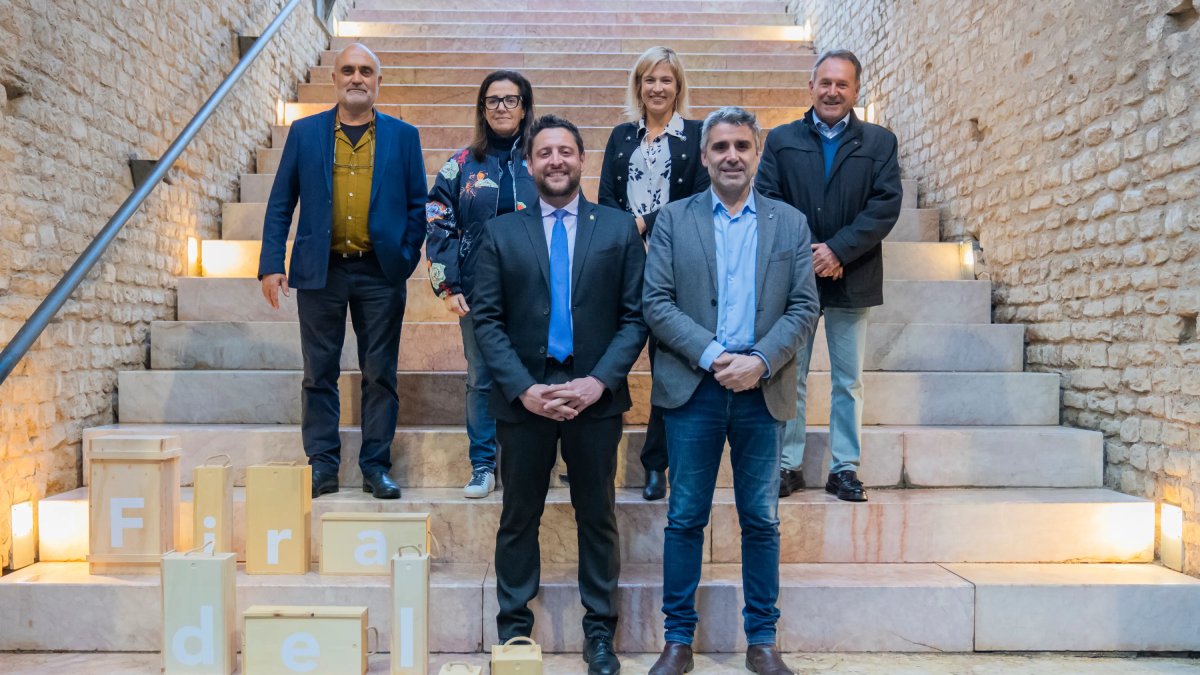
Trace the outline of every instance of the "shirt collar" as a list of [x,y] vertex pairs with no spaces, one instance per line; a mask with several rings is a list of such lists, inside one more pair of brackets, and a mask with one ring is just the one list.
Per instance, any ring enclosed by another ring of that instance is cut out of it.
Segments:
[[[377,117],[377,111],[372,107],[372,116],[370,121],[368,124],[368,130],[374,129]],[[335,128],[334,126],[335,133],[341,130],[342,124],[336,110],[334,116],[335,122]]]
[[848,125],[851,114],[850,112],[838,122],[831,127],[824,122],[814,111],[813,115],[814,125],[818,132],[823,136],[830,139],[837,137],[845,130]]
[[[577,217],[579,208],[580,195],[578,191],[570,203],[561,208],[566,211],[568,215]],[[539,198],[539,202],[541,209],[542,218],[550,217],[559,208],[551,205]]]
[[[664,131],[665,134],[672,135],[682,140],[686,140],[684,133],[684,119],[678,112],[674,112]],[[638,119],[637,133],[639,138],[643,138],[646,131],[645,118]]]
[[713,210],[714,216],[721,214],[725,214],[732,218],[740,217],[748,213],[756,215],[755,190],[751,190],[742,208],[740,213],[735,216],[729,214],[726,207],[714,190],[710,186],[710,191],[713,202]]

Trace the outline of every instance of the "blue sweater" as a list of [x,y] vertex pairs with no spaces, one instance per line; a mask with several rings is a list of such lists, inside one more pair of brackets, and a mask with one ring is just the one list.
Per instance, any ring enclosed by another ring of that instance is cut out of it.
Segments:
[[827,182],[832,170],[835,157],[841,142],[842,134],[840,133],[831,139],[821,135],[824,160],[824,174]]

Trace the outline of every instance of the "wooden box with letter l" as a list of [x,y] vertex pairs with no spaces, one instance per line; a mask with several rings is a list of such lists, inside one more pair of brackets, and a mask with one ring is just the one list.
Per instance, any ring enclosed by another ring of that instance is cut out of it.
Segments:
[[251,606],[244,614],[244,641],[242,674],[247,675],[279,675],[293,673],[312,673],[322,675],[364,675],[368,667],[366,650],[368,613],[367,607],[267,606]]
[[503,644],[493,646],[491,654],[491,675],[542,675],[543,658],[540,646],[529,637],[514,637]]
[[233,552],[233,502],[234,478],[228,455],[224,455],[226,463],[219,465],[205,465],[195,467],[193,474],[193,533],[192,546],[206,550],[210,553]]
[[141,574],[158,572],[162,555],[175,549],[180,503],[179,472],[180,442],[177,436],[143,435],[110,435],[93,439],[91,445],[89,492],[89,530],[90,534],[89,569],[91,574]]
[[429,618],[430,559],[428,551],[413,545],[405,545],[391,559],[392,623],[391,632],[391,675],[427,675],[429,668],[428,622]]
[[312,502],[311,493],[311,467],[306,465],[269,464],[248,467],[246,471],[246,572],[250,574],[305,574],[309,572],[311,561],[310,547]]
[[169,553],[161,559],[163,621],[162,670],[169,675],[231,675],[236,667],[238,625],[236,610],[236,555],[231,552],[211,554],[193,553]]
[[430,541],[429,513],[327,513],[321,516],[321,553],[319,566],[321,574],[374,575],[387,575],[392,554],[403,547],[414,546],[423,554],[428,554]]

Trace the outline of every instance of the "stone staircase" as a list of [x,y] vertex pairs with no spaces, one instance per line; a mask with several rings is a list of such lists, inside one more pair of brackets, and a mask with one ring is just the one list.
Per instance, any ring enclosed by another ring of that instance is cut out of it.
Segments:
[[[785,651],[1200,650],[1194,611],[1200,604],[1200,582],[1155,565],[1156,504],[1104,489],[1102,435],[1059,426],[1059,379],[1053,374],[1023,372],[1023,327],[991,324],[990,283],[976,280],[957,243],[940,243],[937,209],[917,208],[917,184],[909,180],[901,221],[885,243],[885,305],[871,314],[862,476],[872,490],[868,504],[849,504],[812,489],[781,501],[782,543],[780,644]],[[328,108],[335,99],[328,77],[335,51],[358,37],[378,51],[386,70],[379,108],[419,126],[430,175],[470,138],[475,90],[485,73],[500,67],[521,69],[535,84],[539,113],[559,113],[580,124],[588,148],[584,191],[594,200],[604,142],[621,113],[627,71],[644,48],[664,43],[680,51],[692,86],[693,118],[725,103],[747,106],[767,128],[801,116],[808,103],[807,72],[815,58],[778,0],[613,0],[599,5],[568,0],[448,0],[436,12],[421,0],[359,0],[286,113],[289,120]],[[301,362],[294,296],[277,312],[265,305],[255,275],[264,208],[287,128],[279,125],[257,157],[259,172],[242,176],[241,202],[224,205],[223,240],[202,243],[204,276],[178,279],[178,321],[152,324],[150,369],[119,374],[119,424],[85,432],[84,462],[93,439],[110,433],[170,433],[182,438],[183,520],[190,524],[190,470],[218,452],[231,454],[236,474],[236,547],[243,552],[244,467],[271,461],[304,459],[299,432]],[[464,362],[458,325],[431,292],[422,267],[410,281],[400,360],[401,421],[392,452],[403,500],[382,503],[359,491],[356,355],[350,335],[343,355],[343,491],[314,501],[314,517],[333,511],[429,511],[441,549],[432,580],[431,648],[437,652],[479,652],[495,641],[495,580],[491,569],[501,499],[464,500],[459,491],[470,475],[464,420]],[[79,540],[42,553],[42,562],[0,579],[0,650],[157,651],[160,647],[158,578],[89,576]],[[651,381],[644,356],[629,380],[635,403],[627,418],[617,477],[622,561],[619,651],[652,652],[661,648],[661,561],[666,502],[642,502],[639,459]],[[742,649],[738,530],[728,466],[720,477],[707,539],[697,649],[708,653]],[[576,542],[569,495],[558,487],[551,490],[542,526],[543,590],[536,602],[536,639],[550,652],[582,650],[575,582]],[[364,604],[388,647],[388,578],[303,576],[238,576],[238,604]],[[828,459],[828,355],[820,333],[809,382],[809,452],[803,469],[808,484],[820,486]],[[86,533],[87,487],[43,500],[42,508]],[[313,553],[320,553],[319,528],[314,528]]]

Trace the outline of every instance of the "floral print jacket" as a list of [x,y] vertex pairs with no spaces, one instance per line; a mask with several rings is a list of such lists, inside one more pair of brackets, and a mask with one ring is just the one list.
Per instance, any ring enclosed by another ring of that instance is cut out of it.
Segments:
[[429,278],[434,291],[441,299],[469,290],[475,247],[487,221],[497,215],[502,171],[512,171],[515,211],[537,203],[536,188],[519,148],[514,148],[511,161],[502,167],[498,158],[490,153],[481,161],[477,161],[468,149],[462,149],[450,157],[440,170],[430,191],[426,209],[427,229],[426,253],[429,267]]

